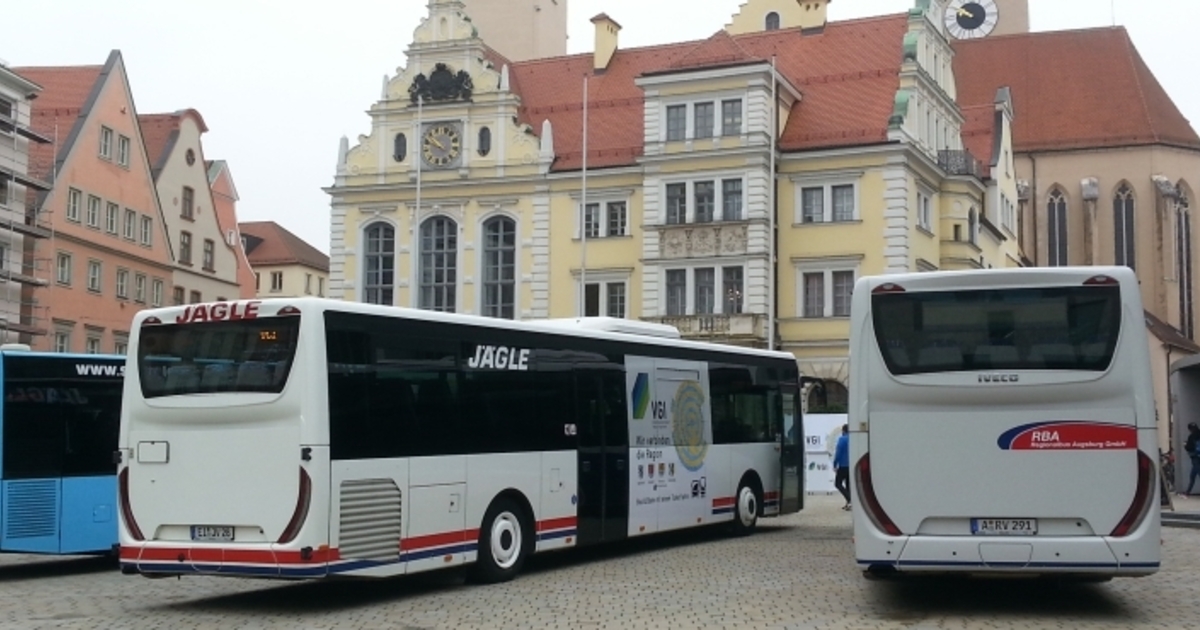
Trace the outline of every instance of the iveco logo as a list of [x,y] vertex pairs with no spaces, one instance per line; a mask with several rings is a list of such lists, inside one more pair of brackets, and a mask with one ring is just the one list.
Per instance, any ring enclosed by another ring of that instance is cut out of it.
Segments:
[[983,383],[1015,383],[1019,381],[1019,375],[1015,374],[983,374],[978,376],[978,382]]

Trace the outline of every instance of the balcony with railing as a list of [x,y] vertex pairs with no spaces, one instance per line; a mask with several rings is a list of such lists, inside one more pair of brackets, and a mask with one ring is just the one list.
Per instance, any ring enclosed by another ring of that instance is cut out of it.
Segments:
[[938,154],[938,164],[948,175],[957,176],[972,176],[983,180],[986,174],[983,163],[972,155],[969,150],[940,150]]
[[699,315],[684,315],[649,318],[651,321],[675,327],[684,339],[723,342],[733,342],[741,344],[766,344],[766,316],[759,314],[701,314]]

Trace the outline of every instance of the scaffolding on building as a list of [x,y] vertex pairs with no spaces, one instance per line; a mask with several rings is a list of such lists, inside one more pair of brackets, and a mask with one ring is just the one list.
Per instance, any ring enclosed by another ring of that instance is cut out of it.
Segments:
[[[56,140],[35,131],[29,124],[31,113],[27,104],[22,117],[22,103],[16,102],[6,111],[0,110],[0,138],[8,138],[8,151],[0,151],[0,184],[4,185],[0,199],[0,234],[8,235],[0,253],[0,340],[30,344],[33,337],[47,335],[50,326],[48,308],[39,304],[36,289],[50,286],[49,274],[53,271],[52,258],[43,252],[52,251],[54,234],[49,214],[41,201],[54,185],[27,174],[31,159],[28,148],[31,143],[49,145],[53,154],[58,149]],[[18,240],[13,235],[20,235],[21,245],[19,253],[10,246]],[[19,195],[14,192],[14,184],[24,189],[25,194]]]

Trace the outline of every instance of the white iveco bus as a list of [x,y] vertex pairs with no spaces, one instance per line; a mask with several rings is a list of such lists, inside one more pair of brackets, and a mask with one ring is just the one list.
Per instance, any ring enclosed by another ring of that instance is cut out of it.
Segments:
[[192,305],[143,311],[136,316],[129,352],[136,367],[126,379],[118,469],[122,571],[154,575],[194,573],[302,579],[336,575],[386,576],[472,563],[476,579],[493,582],[513,577],[529,554],[717,523],[748,533],[759,517],[795,512],[802,507],[797,366],[790,354],[681,341],[675,328],[615,320],[581,320],[528,323],[307,298]]
[[870,576],[898,572],[944,572],[1046,574],[1097,579],[1154,574],[1160,563],[1160,520],[1157,508],[1156,425],[1144,314],[1137,279],[1128,267],[995,270],[911,274],[862,278],[855,287],[852,306],[850,407],[849,411],[856,563]]

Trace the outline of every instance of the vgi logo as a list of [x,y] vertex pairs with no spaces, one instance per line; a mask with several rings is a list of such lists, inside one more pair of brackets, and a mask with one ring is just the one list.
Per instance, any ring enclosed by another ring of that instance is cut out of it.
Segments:
[[701,477],[701,478],[691,480],[691,496],[694,498],[702,498],[706,496],[706,477]]
[[1019,375],[1015,374],[982,374],[978,376],[978,383],[1015,383],[1019,382]]

